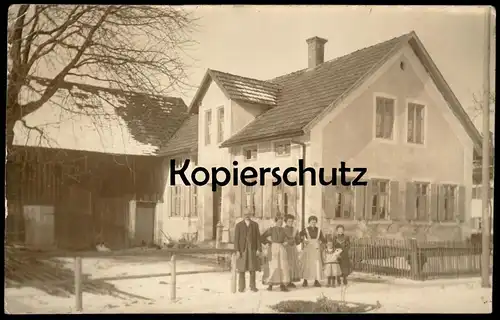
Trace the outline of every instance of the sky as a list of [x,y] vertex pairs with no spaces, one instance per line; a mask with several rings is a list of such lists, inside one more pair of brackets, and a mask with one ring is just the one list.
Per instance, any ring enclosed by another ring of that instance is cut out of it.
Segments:
[[[197,50],[188,53],[197,61],[190,71],[190,82],[195,86],[199,86],[207,68],[265,80],[307,67],[307,48],[306,39],[313,36],[318,36],[329,40],[325,46],[325,61],[329,60],[412,31],[416,32],[443,75],[466,110],[474,105],[474,94],[478,95],[482,92],[483,78],[485,8],[468,6],[464,7],[356,6],[199,6],[192,9],[199,18],[199,32],[193,36],[198,42]],[[197,90],[193,89],[181,94],[188,105]],[[494,46],[492,42],[492,70],[494,70]],[[491,87],[494,88],[494,72],[491,71]],[[477,117],[475,123],[481,123],[481,119]],[[471,118],[475,116],[471,111]]]
[[[367,6],[239,6],[191,6],[184,9],[192,11],[198,19],[197,31],[192,35],[197,44],[187,52],[186,61],[188,69],[190,89],[182,92],[173,92],[172,95],[180,97],[189,105],[208,68],[253,78],[265,80],[296,71],[307,67],[307,38],[318,36],[328,40],[325,46],[325,62],[360,49],[410,32],[415,31],[455,94],[478,128],[483,124],[473,95],[480,97],[483,90],[485,23],[485,7],[465,6],[461,7]],[[75,130],[75,120],[62,124],[60,109],[46,105],[30,116],[29,123],[35,126],[44,123],[58,123],[53,135],[61,148],[77,144],[77,137],[86,137],[88,141],[102,139],[90,123],[79,122],[81,127],[92,128]],[[495,83],[494,65],[496,56],[494,39],[492,36],[490,77],[492,91]],[[121,149],[125,148],[130,136],[113,145],[122,144]],[[36,134],[29,139],[37,140]],[[16,136],[20,136],[16,128]],[[91,140],[90,135],[96,135]]]

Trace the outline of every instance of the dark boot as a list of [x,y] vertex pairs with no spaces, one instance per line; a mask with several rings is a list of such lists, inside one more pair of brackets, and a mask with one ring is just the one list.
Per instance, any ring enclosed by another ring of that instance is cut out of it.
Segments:
[[339,275],[337,278],[337,283],[339,286],[343,283],[341,283],[341,278]]
[[268,291],[272,291],[272,285],[269,285],[267,289]]
[[314,285],[314,287],[321,287],[321,285],[318,280],[315,280]]
[[257,292],[259,290],[256,287],[256,272],[254,271],[250,271],[250,288],[253,292]]
[[307,287],[308,286],[308,282],[309,281],[305,280],[303,282],[303,287]]
[[245,290],[246,285],[245,284],[245,274],[244,272],[240,272],[239,274],[238,285],[238,291],[240,292],[244,292]]
[[346,285],[347,285],[348,281],[347,283],[347,276],[343,276],[343,284]]
[[283,284],[281,284],[280,287],[280,291],[284,292],[288,292],[289,291],[285,285]]
[[290,282],[287,286],[289,288],[296,288],[296,285],[294,283]]
[[331,277],[331,287],[335,288],[333,287],[337,286],[335,284],[335,278],[337,277]]

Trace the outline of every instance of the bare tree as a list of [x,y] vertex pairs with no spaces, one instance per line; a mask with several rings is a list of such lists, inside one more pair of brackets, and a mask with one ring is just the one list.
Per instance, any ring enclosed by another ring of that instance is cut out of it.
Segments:
[[[162,6],[142,6],[120,5],[103,6],[93,5],[18,5],[9,7],[8,44],[8,70],[6,128],[8,153],[12,146],[14,137],[13,129],[18,120],[28,127],[23,118],[37,110],[51,99],[65,81],[74,80],[130,91],[137,91],[160,94],[167,90],[180,89],[186,86],[186,67],[183,54],[188,45],[194,44],[189,35],[194,31],[196,19],[192,14],[178,7]],[[40,77],[49,78],[43,89],[32,87],[33,81]],[[22,93],[27,87],[36,92],[36,98],[26,99]],[[46,75],[50,66],[50,76]]]

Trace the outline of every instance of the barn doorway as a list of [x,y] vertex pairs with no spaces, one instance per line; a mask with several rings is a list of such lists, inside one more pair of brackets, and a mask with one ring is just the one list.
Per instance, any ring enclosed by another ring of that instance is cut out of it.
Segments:
[[152,202],[137,202],[136,206],[135,229],[135,239],[137,244],[145,245],[154,244],[155,213],[156,204]]

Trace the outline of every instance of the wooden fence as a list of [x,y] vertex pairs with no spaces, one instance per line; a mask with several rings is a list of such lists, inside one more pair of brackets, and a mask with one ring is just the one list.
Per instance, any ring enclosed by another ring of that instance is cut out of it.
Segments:
[[351,239],[350,257],[353,264],[353,271],[401,277],[417,280],[421,280],[451,276],[455,277],[479,275],[481,266],[481,246],[468,241],[452,242],[439,241],[435,242],[420,242],[414,239],[406,240],[372,239]]
[[[215,255],[216,257],[223,256],[230,256],[231,278],[228,282],[230,291],[236,294],[236,255],[234,249],[218,249],[212,248],[202,249],[194,248],[192,249],[172,249],[150,250],[127,250],[104,252],[78,252],[56,251],[48,252],[16,251],[15,253],[11,250],[6,250],[6,269],[12,264],[12,260],[18,260],[22,258],[45,260],[55,258],[74,258],[74,280],[75,308],[78,312],[83,310],[83,291],[84,286],[97,282],[130,279],[135,279],[170,276],[170,298],[173,302],[177,299],[176,288],[176,276],[179,275],[211,272],[206,270],[178,272],[176,267],[178,257],[189,256],[206,256]],[[134,257],[142,257],[163,257],[170,260],[170,272],[168,273],[110,277],[94,279],[89,278],[83,275],[82,260],[86,258]],[[26,282],[24,284],[49,284],[46,279],[42,279],[38,275],[37,279]],[[49,282],[60,285],[68,282],[68,279],[57,279],[57,273],[55,279],[49,280]]]

